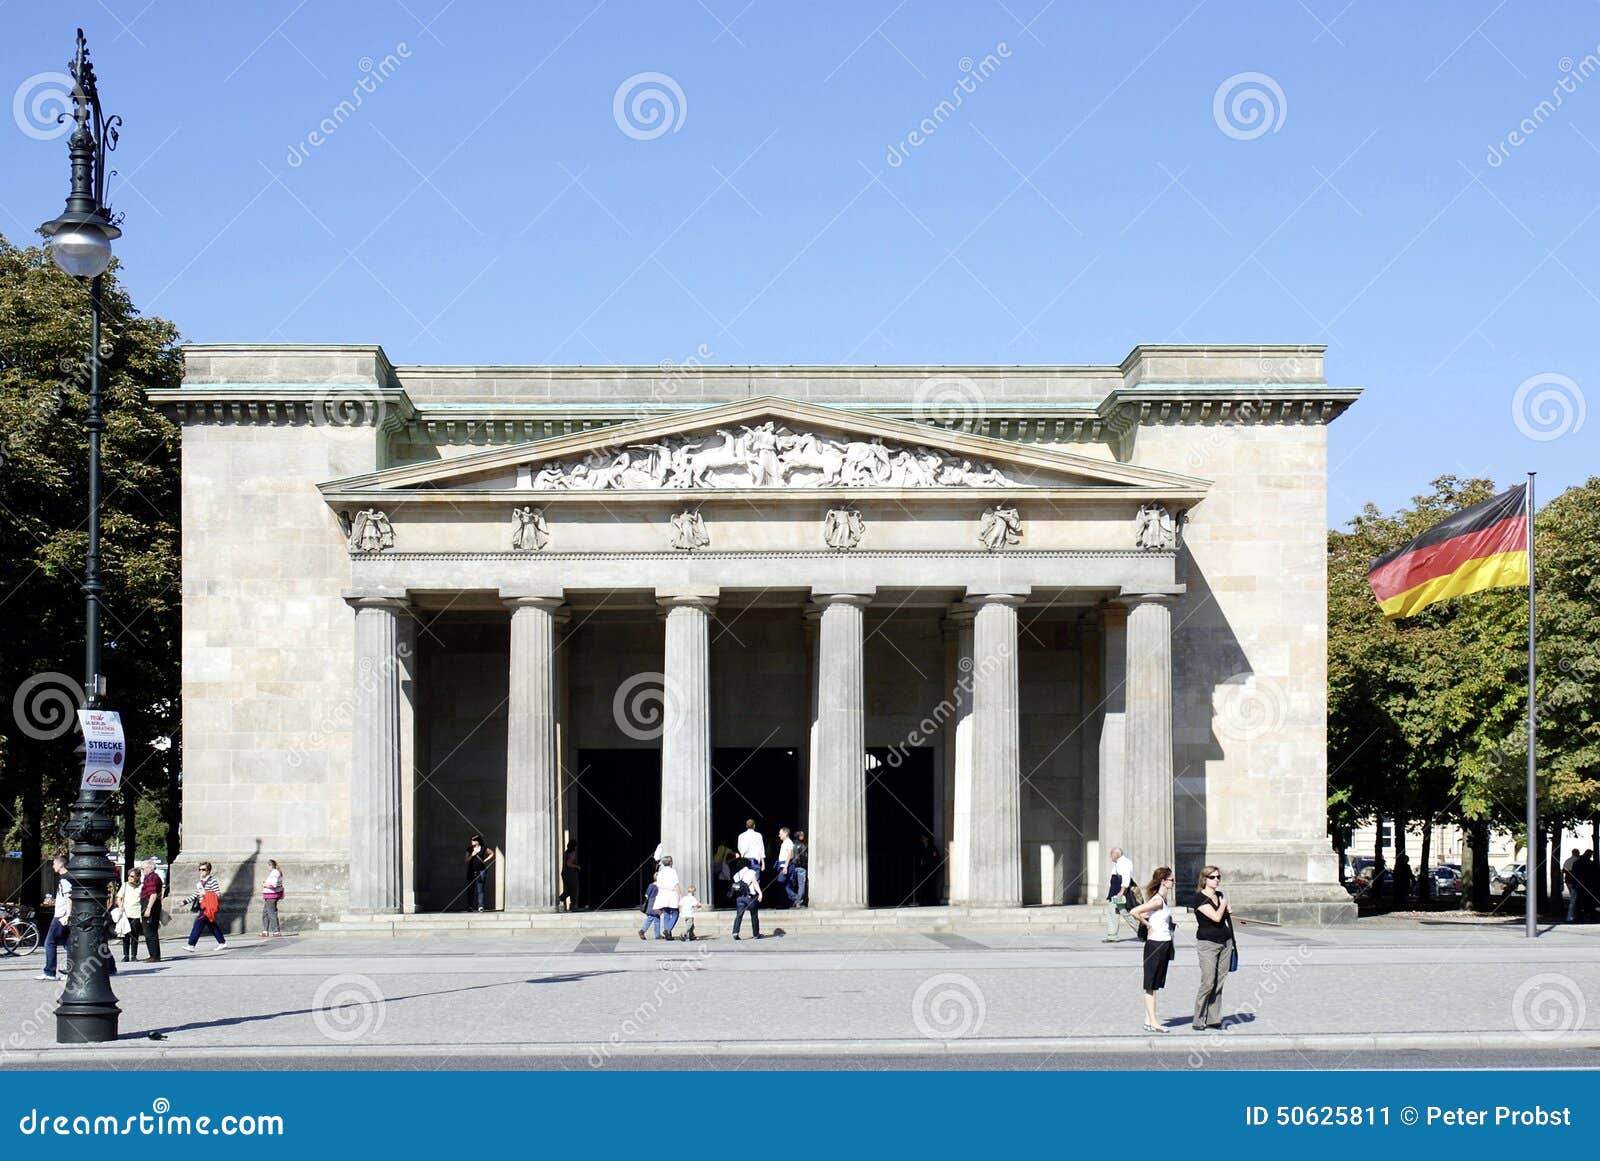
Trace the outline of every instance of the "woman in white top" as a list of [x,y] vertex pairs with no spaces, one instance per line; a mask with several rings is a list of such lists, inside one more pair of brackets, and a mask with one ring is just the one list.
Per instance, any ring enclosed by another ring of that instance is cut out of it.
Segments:
[[1166,983],[1168,967],[1174,955],[1174,918],[1169,899],[1174,887],[1173,870],[1167,867],[1158,867],[1146,888],[1146,901],[1133,909],[1130,914],[1144,925],[1147,932],[1143,953],[1143,978],[1145,1015],[1144,1032],[1165,1033],[1169,1030],[1159,1020],[1156,1009],[1156,994]]
[[285,895],[283,874],[276,860],[268,859],[269,869],[263,887],[263,929],[260,934],[263,937],[277,937],[282,935],[278,912],[278,904]]
[[129,871],[119,890],[115,908],[121,913],[115,917],[116,931],[122,938],[123,950],[123,962],[132,962],[142,933],[141,920],[141,897],[143,875],[136,869]]
[[679,877],[673,866],[672,855],[663,854],[655,878],[657,891],[655,904],[660,916],[660,928],[662,937],[668,940],[673,939],[673,930],[679,918],[680,893],[681,889]]

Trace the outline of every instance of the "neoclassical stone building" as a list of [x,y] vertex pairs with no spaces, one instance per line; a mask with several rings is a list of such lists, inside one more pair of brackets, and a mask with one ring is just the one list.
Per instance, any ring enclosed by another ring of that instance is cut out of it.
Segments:
[[152,395],[183,426],[184,862],[210,857],[238,902],[252,901],[267,857],[288,867],[295,913],[305,916],[462,909],[467,838],[477,832],[498,852],[492,906],[537,914],[554,909],[565,841],[578,840],[585,905],[633,908],[658,841],[708,895],[714,854],[755,817],[771,845],[778,825],[807,829],[816,909],[944,904],[988,908],[1092,902],[1103,895],[1105,851],[1122,845],[1141,871],[1172,861],[1186,890],[1201,862],[1225,866],[1236,903],[1266,917],[1336,921],[1349,913],[1325,830],[1326,428],[1359,394],[1325,382],[1322,347],[1141,346],[1115,367],[394,367],[376,346],[189,346],[184,386]]

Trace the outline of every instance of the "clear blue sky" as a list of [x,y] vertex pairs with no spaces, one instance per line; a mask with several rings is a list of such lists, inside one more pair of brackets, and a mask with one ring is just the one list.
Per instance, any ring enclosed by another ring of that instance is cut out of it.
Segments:
[[[1544,498],[1600,469],[1600,415],[1587,414],[1600,398],[1600,76],[1569,80],[1559,108],[1534,111],[1600,47],[1600,6],[1332,1],[1086,5],[1028,0],[957,3],[582,2],[496,5],[423,0],[223,6],[144,0],[40,4],[1,0],[3,88],[17,120],[19,85],[66,62],[77,22],[87,28],[108,107],[126,119],[110,198],[126,216],[119,254],[136,300],[196,341],[379,341],[397,362],[653,364],[697,356],[728,363],[1117,362],[1138,342],[1325,342],[1329,380],[1368,392],[1331,430],[1330,522],[1338,525],[1369,499],[1393,507],[1443,473],[1490,474],[1506,484],[1537,468]],[[62,207],[66,148],[0,121],[0,230],[19,241]],[[614,116],[619,85],[642,73],[665,74],[671,127]],[[1519,385],[1526,403],[1551,390],[1568,408],[1545,416],[1560,438],[1529,439],[1512,417]],[[1271,107],[1217,120],[1218,86],[1249,72]],[[307,138],[363,80],[363,60],[385,75],[318,145]],[[966,76],[962,61],[987,74],[946,118],[934,112]],[[931,116],[937,127],[917,146],[907,136]]]

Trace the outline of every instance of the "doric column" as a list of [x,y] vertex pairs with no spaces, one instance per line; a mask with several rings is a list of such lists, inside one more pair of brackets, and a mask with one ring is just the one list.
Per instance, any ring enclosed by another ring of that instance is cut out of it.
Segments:
[[[1098,785],[1097,860],[1088,877],[1093,891],[1092,900],[1101,899],[1107,882],[1110,849],[1122,847],[1132,860],[1141,858],[1133,852],[1127,833],[1128,770],[1125,751],[1126,637],[1127,610],[1119,605],[1106,605],[1100,611],[1099,732],[1097,742]],[[1136,874],[1153,868],[1141,860],[1134,863]]]
[[505,881],[504,907],[508,910],[551,910],[559,892],[560,841],[559,836],[559,769],[556,656],[558,620],[562,597],[519,595],[503,597],[503,603],[511,609],[506,790]]
[[949,859],[949,900],[952,905],[967,905],[971,901],[969,885],[971,872],[973,772],[972,699],[975,682],[973,674],[974,611],[971,606],[957,605],[948,613],[943,625],[949,647],[949,658],[945,684],[951,710],[944,724],[944,756],[952,804]]
[[810,772],[808,891],[817,908],[856,909],[866,907],[867,891],[863,629],[864,611],[871,599],[871,594],[813,593],[813,600],[820,611],[816,674],[817,726],[816,760]]
[[1017,611],[1025,597],[1015,594],[968,594],[975,608],[973,650],[973,768],[967,901],[976,906],[1020,907],[1022,887],[1020,806],[1020,756]]
[[1139,878],[1144,881],[1157,866],[1173,867],[1175,858],[1171,673],[1171,596],[1159,594],[1123,596],[1129,610],[1126,623],[1125,746],[1127,796],[1123,808],[1124,847],[1134,862]]
[[709,666],[709,627],[718,594],[712,592],[658,592],[657,599],[665,614],[663,721],[661,757],[661,839],[684,884],[714,884],[711,866],[711,816],[712,760]]
[[358,912],[399,912],[402,906],[401,810],[402,752],[400,728],[400,618],[408,603],[403,589],[345,593],[345,598],[355,611],[355,683],[350,812],[350,908]]

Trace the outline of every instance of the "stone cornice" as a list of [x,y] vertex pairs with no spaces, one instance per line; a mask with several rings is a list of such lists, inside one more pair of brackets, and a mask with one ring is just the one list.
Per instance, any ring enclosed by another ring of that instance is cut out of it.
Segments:
[[166,415],[181,424],[351,427],[379,427],[391,431],[400,431],[416,421],[416,412],[403,387],[348,383],[198,384],[174,388],[149,390],[146,397]]
[[1073,488],[1012,486],[895,488],[849,487],[817,488],[744,488],[573,490],[382,488],[346,486],[342,481],[321,486],[323,498],[330,505],[374,506],[387,510],[416,505],[443,506],[453,509],[477,506],[533,505],[540,508],[573,504],[609,507],[656,505],[697,508],[726,503],[793,504],[826,502],[969,503],[980,508],[999,500],[1081,504],[1114,501],[1145,502],[1162,499],[1188,505],[1206,498],[1207,486],[1151,485],[1087,485]]

